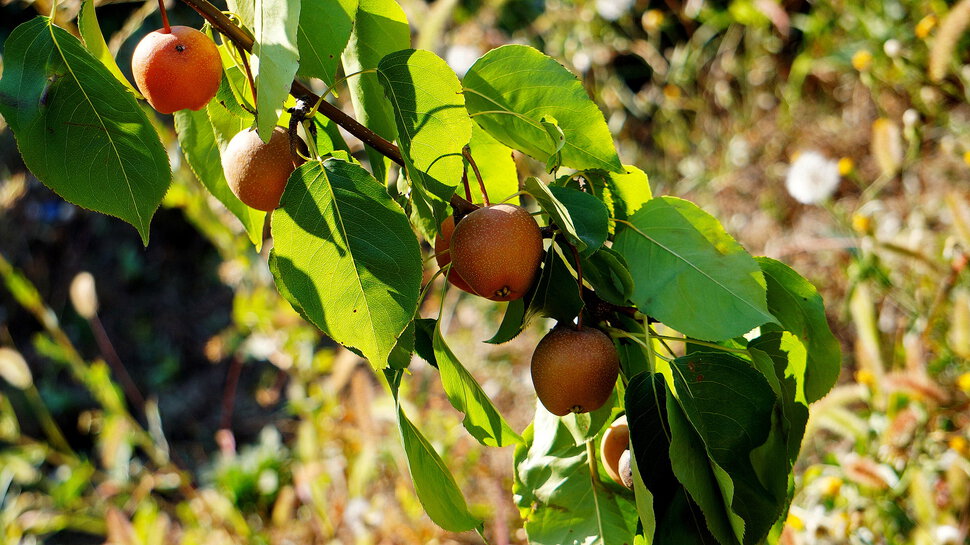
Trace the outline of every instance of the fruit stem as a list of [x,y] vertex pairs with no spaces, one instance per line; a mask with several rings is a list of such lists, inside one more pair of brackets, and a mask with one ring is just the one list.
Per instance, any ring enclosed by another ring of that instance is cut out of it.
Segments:
[[[373,131],[369,129],[329,102],[320,101],[319,112],[330,119],[369,146],[399,165],[404,166],[404,160],[399,148]],[[210,22],[210,24],[238,46],[249,52],[253,49],[254,39],[238,26],[233,23],[226,15],[207,0],[181,0]],[[291,83],[290,94],[312,103],[319,101],[320,97],[297,79]],[[456,195],[451,195],[450,203],[457,211],[462,210],[466,213],[479,207]]]
[[257,104],[257,91],[255,85],[254,78],[250,66],[246,52],[237,44],[234,44],[236,47],[240,55],[242,64],[243,64],[252,95],[254,108]]
[[471,154],[470,147],[466,144],[461,152],[472,168],[479,183],[483,198],[483,201],[486,206],[491,206],[490,202],[484,182],[480,172]]
[[163,23],[163,33],[167,34],[171,32],[171,28],[169,22],[166,8],[164,4],[164,0],[158,0],[159,8]]
[[472,195],[471,197],[470,187],[467,174],[467,163],[463,169],[462,179],[462,183],[464,187],[466,201],[467,199],[470,203],[472,200]]
[[[580,301],[583,301],[584,291],[582,266],[579,253],[575,246],[567,241],[565,242],[570,249],[574,260],[577,275],[577,282]],[[577,329],[582,330],[583,324],[583,309],[581,309],[578,316],[577,325]]]
[[588,440],[586,443],[586,449],[591,478],[594,488],[601,484],[599,477],[595,448],[593,440]]
[[750,354],[746,349],[739,349],[728,347],[714,343],[682,337],[669,336],[657,334],[650,331],[649,336],[654,339],[676,341],[713,348],[720,350],[741,354]]

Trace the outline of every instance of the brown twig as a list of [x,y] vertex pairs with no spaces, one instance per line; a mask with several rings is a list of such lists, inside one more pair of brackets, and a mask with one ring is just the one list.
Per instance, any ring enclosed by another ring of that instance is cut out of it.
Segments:
[[167,11],[164,4],[164,0],[158,0],[159,10],[162,18],[163,24],[163,31],[167,34],[171,32],[171,29],[167,14]]
[[483,201],[486,206],[491,206],[483,178],[470,152],[470,147],[467,145],[462,148],[462,155],[471,166],[478,181],[483,198]]
[[115,350],[99,318],[96,313],[89,319],[89,323],[95,338],[95,340],[105,360],[117,376],[122,385],[128,399],[132,403],[137,407],[139,412],[144,413],[145,407],[145,400]]
[[[311,104],[319,103],[318,111],[364,143],[401,166],[406,166],[399,148],[327,101],[321,101],[319,96],[298,80],[294,80],[291,85],[290,94]],[[255,44],[253,38],[233,22],[218,8],[206,0],[181,0],[196,11],[217,30],[238,46],[251,53]],[[476,206],[457,195],[452,195],[450,203],[457,210],[475,210]]]

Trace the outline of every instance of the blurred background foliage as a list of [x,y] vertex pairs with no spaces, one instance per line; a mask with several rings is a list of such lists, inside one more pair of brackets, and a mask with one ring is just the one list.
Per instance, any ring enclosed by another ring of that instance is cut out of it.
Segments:
[[[503,43],[532,43],[576,72],[604,111],[625,163],[638,165],[650,175],[654,193],[689,197],[716,216],[752,253],[781,259],[812,280],[823,294],[846,358],[839,387],[814,406],[797,472],[795,499],[779,542],[787,544],[966,544],[970,521],[970,281],[966,272],[970,240],[970,2],[899,0],[575,0],[403,0],[417,46],[437,51],[461,74],[484,52]],[[305,324],[275,291],[263,254],[256,254],[236,220],[209,196],[183,165],[168,117],[158,119],[177,174],[144,249],[132,228],[64,203],[24,171],[11,133],[0,120],[0,527],[3,543],[108,543],[119,545],[266,543],[480,543],[479,535],[442,533],[424,514],[412,491],[395,429],[393,405],[367,366]],[[511,495],[511,449],[483,449],[463,431],[432,368],[415,358],[404,398],[416,421],[456,474],[491,544],[526,541]],[[447,291],[448,341],[517,430],[531,421],[535,400],[527,376],[535,329],[502,346],[483,345],[501,318],[502,308]],[[124,70],[140,35],[161,25],[156,3],[98,2],[100,24]],[[20,22],[50,10],[50,0],[1,1],[0,41]],[[171,4],[172,23],[199,26],[201,21],[182,4]],[[56,20],[71,30],[79,3],[61,1]],[[425,307],[433,314],[442,291],[433,289]]]

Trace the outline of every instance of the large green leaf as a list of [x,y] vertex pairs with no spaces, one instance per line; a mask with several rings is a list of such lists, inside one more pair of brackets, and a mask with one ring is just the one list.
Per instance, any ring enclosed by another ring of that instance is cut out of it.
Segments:
[[623,165],[624,173],[607,173],[605,183],[611,195],[614,209],[613,214],[616,219],[626,220],[645,204],[653,198],[647,175],[643,171],[636,167],[628,165]]
[[0,112],[13,131],[26,165],[37,178],[65,199],[79,206],[117,217],[133,225],[147,245],[151,219],[169,186],[171,174],[167,155],[154,128],[133,96],[102,63],[83,47],[79,40],[43,17],[38,17],[17,27],[4,43],[4,68],[0,86]]
[[224,174],[221,161],[221,151],[216,139],[215,132],[208,110],[214,111],[216,115],[229,115],[227,110],[219,104],[210,104],[207,108],[199,111],[182,110],[175,113],[175,125],[180,147],[190,167],[205,187],[234,215],[241,221],[250,239],[258,249],[261,247],[265,212],[253,209],[244,204],[232,193]]
[[[692,354],[678,358],[671,364],[678,401],[687,419],[704,444],[713,469],[723,468],[733,486],[733,495],[728,494],[727,480],[723,475],[718,478],[727,506],[744,521],[743,541],[746,545],[760,542],[780,515],[786,503],[785,491],[766,487],[753,467],[753,451],[766,443],[772,430],[776,396],[765,376],[745,360],[724,352]],[[780,475],[787,477],[787,457],[783,443],[780,456],[768,461],[775,466],[764,471],[773,477]]]
[[492,344],[502,344],[509,341],[517,336],[522,330],[525,324],[524,320],[526,311],[526,305],[523,297],[509,302],[498,330],[492,337],[484,342]]
[[560,419],[537,404],[536,418],[523,435],[526,443],[516,447],[514,455],[515,470],[513,488],[514,498],[522,516],[530,543],[544,545],[619,545],[632,543],[636,527],[636,510],[633,501],[623,489],[601,480],[603,473],[591,475],[586,445],[576,446],[573,436]]
[[755,258],[764,273],[767,286],[767,307],[785,329],[795,335],[807,348],[807,360],[804,365],[804,375],[796,378],[803,389],[806,402],[811,403],[823,397],[835,384],[841,370],[841,352],[839,342],[831,332],[826,317],[822,298],[814,286],[785,264],[766,257]]
[[299,53],[297,47],[297,33],[300,20],[301,0],[256,0],[253,27],[255,41],[251,63],[256,82],[257,108],[257,129],[260,136],[266,141],[279,120],[281,112],[299,65]]
[[402,209],[390,199],[383,186],[360,166],[334,159],[323,162],[308,162],[293,173],[281,200],[281,207],[272,215],[272,229],[275,241],[276,281],[299,302],[299,307],[312,322],[336,341],[359,350],[375,368],[383,368],[396,341],[411,322],[417,306],[422,270],[419,246]]
[[481,527],[482,521],[473,516],[469,511],[463,495],[451,473],[438,454],[427,440],[406,416],[399,404],[397,410],[399,427],[410,471],[417,496],[428,515],[434,522],[447,531],[460,532]]
[[138,99],[143,97],[123,74],[111,53],[106,43],[98,22],[95,10],[95,0],[83,0],[77,22],[79,31],[85,46],[92,54],[96,58],[114,75],[116,79],[128,88]]
[[557,246],[553,244],[547,250],[537,282],[525,297],[527,304],[525,316],[523,324],[527,324],[533,318],[537,316],[544,316],[565,322],[571,322],[579,313],[583,307],[583,302],[579,295],[578,283],[561,255],[556,250]]
[[795,369],[804,369],[804,347],[797,338],[789,332],[768,332],[748,344],[754,365],[767,377],[772,371],[775,380],[768,379],[776,393],[783,418],[784,432],[787,437],[787,450],[789,466],[793,465],[798,455],[809,415],[808,404],[804,397],[799,377]]
[[[376,69],[380,61],[388,54],[410,47],[410,31],[404,11],[395,0],[360,0],[351,35],[342,57],[344,72],[350,74]],[[391,104],[387,99],[375,73],[367,72],[347,79],[350,95],[358,121],[388,141],[396,140],[397,134]],[[384,156],[368,147],[371,169],[377,179],[385,181]]]
[[690,498],[674,474],[671,459],[671,431],[667,413],[667,403],[670,396],[663,374],[643,372],[636,375],[629,382],[625,397],[631,446],[639,477],[644,490],[635,489],[639,516],[646,536],[653,537],[652,545],[712,544],[717,543],[701,517],[697,515],[699,507]]
[[358,6],[358,0],[303,0],[300,13],[297,43],[300,51],[299,75],[321,79],[330,87],[335,83],[335,76],[340,64],[340,57],[349,40]]
[[531,47],[520,45],[507,45],[492,50],[478,60],[468,71],[463,80],[468,110],[479,125],[503,144],[523,152],[544,163],[556,154],[560,143],[551,136],[543,122],[554,122],[562,131],[565,141],[560,152],[563,165],[577,169],[596,168],[620,172],[622,168],[603,115],[587,94],[579,80],[558,62]]
[[421,228],[429,237],[437,233],[438,227],[449,214],[447,205],[461,179],[463,168],[462,149],[471,137],[471,121],[465,109],[461,86],[454,72],[445,61],[428,51],[418,50],[404,50],[386,56],[378,65],[379,80],[393,108],[400,147],[404,159],[406,173],[412,185],[412,203]]
[[[519,189],[518,175],[511,149],[496,140],[476,124],[472,124],[472,132],[469,144],[471,155],[479,169],[491,202],[497,203],[516,193]],[[469,168],[468,177],[471,187],[472,203],[484,203],[478,181],[475,177],[473,170]]]
[[511,428],[475,379],[461,363],[446,343],[441,333],[439,321],[435,328],[433,339],[433,345],[435,360],[440,372],[443,387],[450,402],[454,408],[466,415],[462,422],[469,433],[485,446],[505,446],[522,442],[522,438]]
[[632,300],[642,312],[693,338],[717,341],[729,339],[743,334],[758,326],[776,320],[767,310],[764,278],[755,260],[725,231],[718,221],[692,203],[672,197],[658,197],[643,205],[617,233],[613,248],[626,259],[635,284]]

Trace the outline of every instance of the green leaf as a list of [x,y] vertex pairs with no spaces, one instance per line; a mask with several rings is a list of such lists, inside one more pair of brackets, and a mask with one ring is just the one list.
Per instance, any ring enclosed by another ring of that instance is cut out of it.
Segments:
[[440,332],[440,320],[434,330],[433,344],[434,354],[440,373],[443,387],[448,398],[454,408],[465,414],[462,423],[469,433],[485,446],[505,446],[522,442],[522,437],[511,428],[475,379],[461,363],[448,346]]
[[411,322],[417,306],[422,270],[419,246],[402,209],[390,199],[383,186],[360,166],[330,158],[325,162],[308,162],[293,172],[281,200],[281,207],[271,216],[275,245],[273,253],[277,262],[276,281],[282,291],[289,292],[312,323],[340,343],[360,350],[376,369],[383,368],[397,340]]
[[577,446],[581,446],[597,437],[606,425],[612,421],[614,409],[617,405],[618,397],[615,389],[607,402],[597,410],[586,413],[571,413],[561,418],[562,423],[570,431]]
[[257,132],[266,141],[279,120],[283,105],[287,97],[299,64],[299,54],[297,48],[297,35],[300,19],[300,0],[256,0],[253,27],[255,41],[251,62],[257,89]]
[[526,443],[516,447],[514,455],[515,469],[513,491],[530,543],[543,545],[584,544],[620,545],[632,543],[636,527],[636,508],[629,495],[619,487],[606,484],[600,480],[600,475],[591,475],[586,446],[576,446],[572,435],[560,419],[537,404],[535,420],[522,435]]
[[507,306],[505,314],[497,332],[489,339],[483,342],[491,344],[502,344],[513,339],[521,332],[525,325],[525,317],[526,307],[524,298],[520,298],[509,302]]
[[526,294],[527,306],[525,317],[523,321],[526,325],[536,316],[544,316],[556,319],[557,321],[570,322],[579,314],[584,304],[579,295],[577,280],[573,275],[563,258],[556,250],[556,244],[550,246],[546,252],[539,278],[534,287]]
[[558,125],[558,123],[553,116],[543,116],[540,120],[540,124],[547,134],[555,147],[554,151],[547,160],[545,167],[547,172],[553,172],[562,166],[562,155],[561,151],[565,144],[565,135],[562,129]]
[[314,77],[323,81],[329,86],[333,86],[340,61],[340,57],[350,38],[358,5],[358,0],[304,0],[300,12],[297,41],[300,54],[298,74],[305,77]]
[[415,350],[418,355],[434,367],[438,367],[436,358],[433,347],[434,332],[437,326],[437,320],[433,319],[419,318],[414,321],[415,325]]
[[584,248],[580,250],[582,255],[590,255],[602,246],[609,234],[609,213],[606,206],[601,200],[590,194],[576,189],[557,187],[549,187],[550,192],[567,210],[574,226],[576,236],[582,241]]
[[804,347],[794,335],[788,332],[769,332],[750,342],[748,348],[755,366],[766,376],[773,376],[775,380],[768,379],[776,393],[784,420],[784,433],[787,438],[787,451],[790,468],[794,463],[799,453],[809,414],[808,405],[802,389],[798,369],[804,369]]
[[525,190],[536,200],[540,208],[568,239],[580,252],[586,250],[587,244],[579,235],[575,224],[566,206],[558,200],[547,185],[534,176],[526,179],[524,183]]
[[778,320],[783,328],[796,336],[807,348],[807,360],[804,366],[804,375],[796,378],[804,391],[805,400],[810,403],[822,398],[835,384],[841,370],[841,352],[839,342],[831,332],[826,317],[822,298],[814,286],[785,264],[766,257],[755,258],[763,272],[767,287],[767,305],[769,310]]
[[[670,446],[669,455],[673,472],[677,479],[686,489],[692,501],[700,507],[708,531],[714,536],[720,545],[740,545],[744,531],[744,521],[730,508],[734,495],[734,484],[727,474],[708,454],[703,439],[693,427],[674,397],[668,395],[666,408],[670,434]],[[658,528],[658,535],[665,531],[662,522]]]
[[566,139],[560,151],[563,165],[577,169],[596,168],[620,172],[622,168],[603,115],[587,94],[579,80],[558,62],[531,47],[519,45],[507,45],[492,50],[478,60],[468,71],[463,80],[468,110],[478,124],[503,144],[523,152],[544,163],[556,154],[561,144],[551,137],[542,123],[543,118],[554,119]]
[[77,22],[79,31],[84,44],[88,51],[106,67],[116,79],[138,98],[144,98],[123,74],[107,46],[98,22],[95,10],[94,0],[83,0]]
[[397,408],[399,428],[407,457],[407,462],[418,498],[431,520],[447,531],[460,532],[481,527],[482,521],[473,516],[469,511],[463,495],[451,473],[438,454],[426,439],[406,416],[399,404]]
[[607,172],[605,182],[611,194],[614,208],[613,215],[616,219],[626,220],[636,212],[645,204],[653,198],[647,175],[643,171],[636,167],[628,165],[623,165],[623,173]]
[[[494,139],[478,125],[473,123],[469,146],[473,159],[478,167],[490,198],[490,202],[495,203],[501,202],[517,192],[519,188],[518,176],[512,150]],[[473,171],[469,168],[468,175],[471,188],[472,202],[479,204],[484,203],[477,181],[474,177]]]
[[[759,543],[766,535],[783,510],[787,500],[785,490],[769,489],[761,481],[752,464],[752,452],[767,441],[772,428],[776,397],[766,378],[747,361],[723,352],[693,354],[678,358],[671,364],[678,401],[686,417],[703,442],[714,469],[721,468],[728,474],[718,478],[732,512],[743,518],[743,544]],[[781,456],[772,462],[777,466],[767,470],[769,474],[780,472],[787,476],[785,450],[782,444]],[[728,478],[733,485],[733,496],[728,494]],[[736,535],[740,536],[738,526],[734,525]]]
[[210,103],[205,111],[181,110],[175,113],[174,119],[180,147],[191,169],[210,193],[214,196],[234,215],[241,221],[250,239],[259,251],[262,243],[263,227],[266,213],[248,207],[233,194],[226,181],[221,162],[221,152],[215,136],[215,130],[208,114],[210,109],[218,116],[224,112],[228,116],[227,110],[220,105]]
[[653,539],[651,545],[677,545],[699,543],[717,543],[703,521],[696,514],[699,508],[685,493],[684,487],[677,481],[671,461],[671,432],[667,414],[667,404],[670,397],[665,379],[660,373],[644,373],[636,374],[629,382],[625,398],[633,459],[636,465],[635,476],[639,475],[646,494],[635,488],[639,516],[646,536]]
[[717,220],[690,202],[670,197],[659,197],[651,200],[630,217],[630,223],[618,230],[613,248],[626,259],[635,284],[632,300],[640,310],[690,337],[713,341],[726,340],[743,334],[758,326],[776,320],[767,310],[764,278],[755,260],[726,232]]
[[[349,74],[376,69],[379,63],[386,55],[410,47],[410,32],[405,13],[395,0],[360,0],[353,31],[342,56],[344,72]],[[358,121],[385,139],[392,142],[397,136],[391,103],[385,98],[384,91],[375,73],[361,73],[347,80],[350,95]],[[371,169],[377,179],[385,181],[384,157],[368,146]]]
[[4,68],[0,86],[0,112],[14,133],[26,165],[35,176],[63,198],[79,206],[117,217],[133,225],[147,245],[150,221],[172,180],[168,157],[154,128],[132,94],[74,37],[44,17],[38,17],[17,27],[4,43]]
[[465,109],[461,86],[454,72],[445,61],[428,51],[418,50],[404,50],[386,56],[378,65],[379,79],[393,108],[404,168],[412,186],[412,202],[421,230],[430,237],[437,233],[438,226],[449,215],[447,204],[461,178],[463,170],[462,149],[471,137],[471,121]]
[[617,305],[626,305],[633,293],[634,283],[626,262],[620,254],[611,248],[603,247],[591,255],[581,259],[583,270],[584,280],[590,284],[601,299]]

